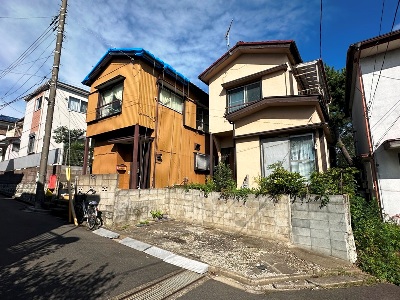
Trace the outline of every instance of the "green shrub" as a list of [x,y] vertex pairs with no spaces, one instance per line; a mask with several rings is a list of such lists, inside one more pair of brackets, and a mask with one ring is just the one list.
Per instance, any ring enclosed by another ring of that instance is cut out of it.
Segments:
[[206,182],[205,184],[195,183],[191,183],[185,184],[185,188],[187,192],[189,189],[193,189],[200,190],[204,192],[204,196],[207,197],[209,193],[215,191],[215,186],[214,182],[211,177],[206,177]]
[[282,163],[275,163],[268,167],[273,170],[269,176],[265,177],[261,177],[257,178],[258,187],[256,190],[256,195],[269,195],[276,201],[280,200],[281,195],[287,194],[294,199],[298,197],[302,198],[305,197],[307,191],[306,186],[306,182],[305,178],[298,173],[293,173],[283,168]]
[[233,175],[231,169],[227,165],[223,163],[219,163],[215,169],[213,179],[212,177],[215,187],[215,191],[219,192],[224,191],[230,191],[236,188],[236,183],[234,179],[233,180]]
[[321,199],[321,206],[325,206],[329,201],[328,195],[348,194],[351,197],[355,195],[357,189],[357,185],[356,181],[354,177],[358,171],[354,168],[330,168],[325,172],[321,173],[316,171],[312,173],[310,177],[309,188],[309,193],[318,195],[317,199]]
[[379,278],[395,284],[400,285],[400,226],[390,221],[388,222],[383,221],[380,216],[380,210],[376,200],[368,201],[361,197],[357,196],[353,196],[350,200],[351,206],[352,226],[357,250],[358,258],[357,263],[362,270],[371,274]]

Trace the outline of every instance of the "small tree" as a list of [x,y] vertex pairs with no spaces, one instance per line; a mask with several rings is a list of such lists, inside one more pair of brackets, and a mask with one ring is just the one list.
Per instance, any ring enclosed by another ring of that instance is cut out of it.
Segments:
[[224,191],[230,191],[236,188],[236,183],[233,177],[231,169],[224,163],[219,163],[216,168],[213,175],[213,179],[215,187],[215,191],[219,192]]
[[61,126],[56,128],[53,132],[54,134],[54,138],[57,143],[64,143],[64,154],[63,161],[68,163],[68,158],[70,158],[69,164],[76,166],[83,166],[84,150],[84,144],[81,138],[85,132],[85,130],[79,129],[74,129],[70,130],[65,126]]
[[329,111],[331,127],[334,134],[336,150],[336,153],[342,153],[342,156],[338,156],[335,162],[337,166],[343,167],[352,166],[355,153],[354,146],[354,141],[352,129],[352,124],[350,118],[346,117],[345,91],[346,73],[344,68],[340,70],[336,70],[332,67],[325,65],[325,68],[328,86],[332,102],[329,106]]

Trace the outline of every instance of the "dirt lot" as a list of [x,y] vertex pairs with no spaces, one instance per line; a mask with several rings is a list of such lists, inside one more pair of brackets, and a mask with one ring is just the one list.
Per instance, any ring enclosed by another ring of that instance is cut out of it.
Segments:
[[144,226],[131,225],[109,228],[111,230],[118,233],[123,237],[130,237],[193,259],[201,261],[217,268],[236,273],[244,277],[256,279],[285,274],[296,274],[317,273],[329,270],[333,268],[345,270],[355,268],[350,264],[338,259],[317,255],[301,249],[291,247],[283,243],[259,238],[224,232],[216,229],[170,220],[156,221]]

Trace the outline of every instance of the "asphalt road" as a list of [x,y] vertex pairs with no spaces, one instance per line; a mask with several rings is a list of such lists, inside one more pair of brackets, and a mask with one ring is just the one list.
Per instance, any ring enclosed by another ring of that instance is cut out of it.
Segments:
[[271,291],[264,294],[251,294],[242,290],[229,287],[222,283],[213,280],[209,280],[195,289],[180,297],[179,300],[199,300],[203,299],[228,300],[259,300],[263,299],[268,300],[348,300],[396,300],[400,299],[400,287],[389,284],[381,284],[370,286],[328,289],[312,290],[302,290],[278,292]]
[[[61,219],[47,213],[35,212],[26,209],[26,205],[15,200],[0,197],[0,211],[2,215],[0,219],[0,299],[105,299],[115,296],[179,270],[179,268],[165,263],[155,258],[94,234],[83,227],[76,227]],[[183,295],[179,299],[201,300],[208,299],[273,299],[277,300],[318,299],[336,300],[341,299],[359,299],[400,300],[400,287],[387,284],[324,290],[310,290],[279,292],[271,292],[261,295],[251,294],[213,280],[204,280],[200,285]]]
[[76,227],[59,218],[46,213],[30,212],[25,209],[26,205],[13,200],[0,197],[0,210],[2,214],[0,221],[0,299],[105,299],[136,287],[179,269],[158,259],[152,257],[119,244],[114,241],[95,235],[84,227]]

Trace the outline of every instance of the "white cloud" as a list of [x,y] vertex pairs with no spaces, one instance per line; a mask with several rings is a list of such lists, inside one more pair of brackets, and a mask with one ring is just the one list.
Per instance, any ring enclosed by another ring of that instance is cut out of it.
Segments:
[[[117,0],[111,1],[91,1],[69,0],[69,5],[63,46],[59,79],[77,86],[110,47],[134,47],[144,48],[170,65],[204,89],[207,89],[196,77],[226,51],[225,33],[232,18],[234,19],[230,35],[231,48],[238,40],[251,41],[282,39],[292,39],[306,42],[309,38],[310,32],[318,29],[315,23],[318,19],[319,1],[269,1],[265,0],[239,1],[208,0],[166,1],[153,0],[141,1]],[[41,33],[48,25],[51,19],[0,19],[0,34],[3,46],[0,50],[0,70],[4,69],[20,55]],[[27,16],[52,16],[57,14],[61,2],[44,0],[31,1],[25,0],[2,0],[2,9],[1,16],[22,17]],[[20,75],[10,74],[0,79],[0,99]],[[52,57],[38,75],[43,76],[50,72],[53,61]],[[34,67],[28,72],[26,66],[21,66],[18,71],[28,73],[37,72]],[[43,45],[32,55],[32,59],[36,58],[43,50]],[[23,116],[15,111],[7,111],[12,116]],[[39,81],[40,77],[32,77],[30,84]],[[44,53],[51,54],[55,43]],[[6,96],[3,100],[9,101],[14,98]],[[19,110],[24,110],[22,101],[19,105]],[[6,110],[0,110],[4,115]]]

